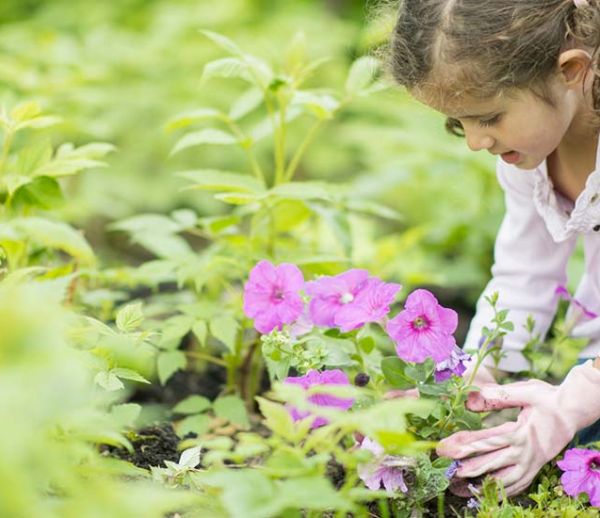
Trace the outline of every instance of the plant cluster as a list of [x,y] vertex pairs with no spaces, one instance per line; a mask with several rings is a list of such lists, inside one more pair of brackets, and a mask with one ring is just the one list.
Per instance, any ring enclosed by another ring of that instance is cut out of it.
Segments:
[[[397,211],[339,183],[303,179],[307,152],[334,118],[383,88],[376,59],[360,57],[350,67],[342,90],[312,87],[309,82],[323,62],[308,59],[303,38],[294,39],[282,66],[275,67],[216,32],[203,31],[203,35],[228,54],[205,64],[203,82],[230,77],[246,86],[227,108],[199,107],[174,117],[167,126],[179,134],[171,154],[214,146],[240,154],[240,169],[193,169],[178,173],[190,192],[208,191],[227,208],[209,216],[186,206],[165,214],[144,213],[116,221],[109,227],[113,233],[124,233],[147,254],[140,265],[107,267],[70,217],[65,203],[81,172],[106,166],[106,155],[117,150],[110,143],[54,144],[50,131],[61,119],[45,113],[37,102],[24,102],[0,112],[2,143],[0,155],[0,415],[5,426],[0,435],[0,515],[5,516],[113,516],[227,516],[242,517],[348,515],[411,516],[433,506],[443,511],[443,498],[458,465],[432,453],[436,441],[456,431],[481,427],[481,416],[464,409],[478,367],[488,356],[498,358],[500,340],[512,325],[494,297],[488,299],[496,314],[477,351],[461,351],[455,340],[458,316],[426,289],[412,289],[398,306],[402,286],[370,274],[378,268],[356,268],[367,227],[401,220]],[[596,452],[571,449],[560,463],[565,493],[598,504],[595,481]],[[122,460],[145,449],[141,425],[169,420],[178,436],[178,449],[149,471]],[[152,389],[162,394],[187,375],[198,380],[216,371],[221,376],[212,395],[189,392],[161,405],[151,399]],[[498,488],[474,482],[475,494],[469,506],[481,514],[498,508]],[[544,507],[558,482],[549,478],[534,500]],[[534,336],[527,351],[538,370],[542,346]],[[580,510],[584,505],[563,495],[561,501]],[[465,377],[467,360],[475,366]],[[377,243],[385,250],[390,241]]]

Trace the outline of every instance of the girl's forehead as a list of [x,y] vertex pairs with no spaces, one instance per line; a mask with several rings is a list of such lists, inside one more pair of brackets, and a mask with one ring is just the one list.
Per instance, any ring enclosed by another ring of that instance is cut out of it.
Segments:
[[414,98],[420,102],[427,105],[437,111],[453,118],[465,118],[488,114],[497,111],[506,105],[506,97],[503,95],[485,98],[478,98],[467,95],[440,94],[440,92],[429,92],[425,90],[410,91]]
[[513,106],[521,100],[523,93],[517,91],[509,92],[499,91],[493,95],[485,97],[478,97],[465,92],[459,93],[455,91],[442,90],[438,88],[429,89],[425,87],[411,90],[411,95],[420,102],[449,117],[458,119],[465,118],[478,118],[496,113],[500,111],[504,111]]

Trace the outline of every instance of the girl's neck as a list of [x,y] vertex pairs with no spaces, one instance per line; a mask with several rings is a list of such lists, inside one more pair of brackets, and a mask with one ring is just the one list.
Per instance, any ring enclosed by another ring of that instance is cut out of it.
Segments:
[[588,177],[595,170],[599,132],[598,125],[598,116],[594,113],[592,99],[584,98],[579,108],[575,114],[568,129],[556,150],[549,156],[547,162],[549,174],[554,183],[557,190],[574,202],[584,188]]
[[598,141],[598,133],[587,131],[566,135],[557,148],[547,159],[547,169],[555,189],[574,203],[585,187],[589,175],[595,170]]

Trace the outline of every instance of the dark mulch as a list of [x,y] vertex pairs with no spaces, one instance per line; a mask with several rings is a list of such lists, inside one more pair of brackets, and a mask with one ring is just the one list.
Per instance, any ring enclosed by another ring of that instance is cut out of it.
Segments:
[[162,386],[157,383],[150,385],[142,385],[131,397],[129,402],[136,403],[160,403],[172,406],[190,395],[202,395],[213,401],[219,395],[226,380],[226,376],[225,369],[219,366],[209,364],[204,372],[184,371],[178,371],[169,379],[165,386]]
[[124,448],[104,445],[100,448],[103,453],[129,462],[140,468],[148,469],[152,466],[161,467],[165,467],[164,460],[178,462],[180,454],[177,449],[179,439],[170,423],[163,423],[157,425],[145,427],[136,432],[135,436],[129,437],[134,449],[133,454]]

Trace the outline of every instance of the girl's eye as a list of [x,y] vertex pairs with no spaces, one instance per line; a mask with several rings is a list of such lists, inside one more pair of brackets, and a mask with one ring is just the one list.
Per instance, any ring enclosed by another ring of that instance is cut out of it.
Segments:
[[497,114],[490,118],[485,120],[480,120],[478,124],[482,127],[488,127],[493,125],[497,123],[500,119],[500,114]]
[[464,129],[462,124],[459,120],[452,118],[447,118],[445,123],[445,127],[448,132],[454,136],[463,137],[465,136]]

